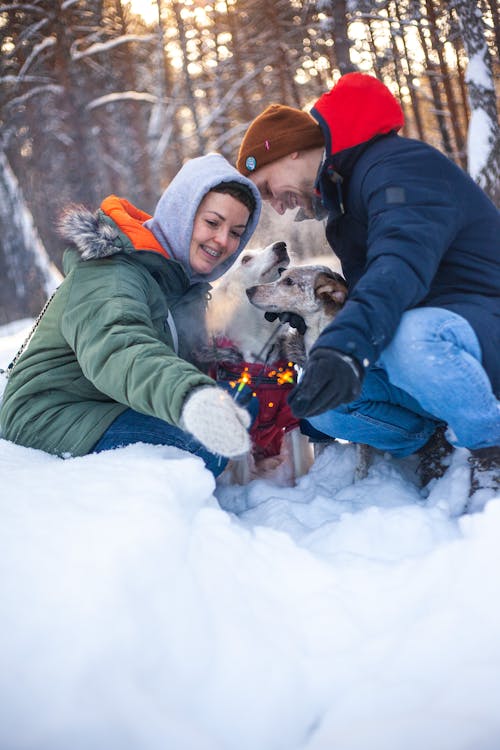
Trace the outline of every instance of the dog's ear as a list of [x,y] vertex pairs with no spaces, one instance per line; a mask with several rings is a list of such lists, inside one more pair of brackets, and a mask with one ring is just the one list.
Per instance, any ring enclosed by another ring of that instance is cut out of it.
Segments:
[[342,277],[334,272],[325,272],[321,271],[316,277],[314,287],[315,296],[329,306],[333,306],[333,311],[338,311],[344,304],[347,297],[347,287]]

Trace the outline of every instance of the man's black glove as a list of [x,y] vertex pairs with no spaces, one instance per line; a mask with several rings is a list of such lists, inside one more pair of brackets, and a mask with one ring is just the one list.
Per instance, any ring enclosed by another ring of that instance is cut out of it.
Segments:
[[300,315],[290,312],[282,312],[278,313],[272,312],[265,312],[264,316],[267,321],[273,322],[277,319],[279,319],[281,323],[288,323],[293,328],[297,329],[299,334],[304,335],[307,329],[306,323]]
[[351,402],[359,395],[364,374],[363,370],[356,360],[350,356],[336,350],[328,348],[320,348],[313,350],[306,363],[300,383],[291,391],[288,401],[294,415],[298,418],[304,418],[314,416],[335,408],[341,404]]

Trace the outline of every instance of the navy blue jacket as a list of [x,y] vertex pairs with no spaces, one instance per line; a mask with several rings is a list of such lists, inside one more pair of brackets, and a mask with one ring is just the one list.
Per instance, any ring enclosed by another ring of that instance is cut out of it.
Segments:
[[[422,142],[401,137],[392,132],[326,157],[317,184],[323,203],[330,209],[326,232],[329,243],[340,260],[350,291],[348,302],[332,323],[322,333],[313,347],[331,347],[351,355],[366,367],[374,363],[391,340],[405,311],[415,307],[434,306],[451,310],[468,320],[480,341],[484,366],[496,394],[500,394],[500,212],[467,174],[437,150]],[[341,185],[331,182],[333,168],[345,178]],[[312,113],[327,133],[328,125],[313,108]]]

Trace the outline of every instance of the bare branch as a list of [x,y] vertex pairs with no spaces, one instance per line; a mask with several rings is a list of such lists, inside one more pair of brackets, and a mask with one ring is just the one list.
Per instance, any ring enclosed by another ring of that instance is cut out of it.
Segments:
[[92,110],[100,106],[102,106],[119,101],[128,100],[148,103],[157,105],[158,101],[157,97],[146,92],[127,91],[125,92],[118,92],[104,95],[93,100],[86,105],[86,110]]
[[[23,83],[38,83],[47,82],[51,79],[47,76],[28,76],[23,77]],[[20,80],[18,75],[10,75],[0,76],[0,84],[12,84],[16,85]]]
[[261,71],[259,69],[255,69],[245,74],[242,78],[234,82],[220,101],[217,106],[200,124],[201,131],[206,131],[223,111],[227,104],[233,100],[235,95],[239,89],[247,84],[252,79],[260,75]]
[[232,129],[226,131],[213,142],[212,147],[214,151],[218,151],[224,144],[232,138],[241,134],[245,131],[247,127],[246,123],[240,124],[235,125]]
[[91,45],[86,49],[82,51],[78,51],[77,47],[79,42],[78,40],[73,43],[71,47],[71,59],[75,61],[87,56],[108,51],[108,50],[125,43],[134,42],[151,42],[157,38],[153,35],[134,35],[129,34],[125,35],[122,35],[104,42],[99,42]]
[[24,103],[33,96],[45,93],[51,93],[59,95],[64,92],[64,88],[61,86],[53,84],[49,84],[42,86],[34,87],[22,95],[14,98],[7,102],[7,106],[10,107],[18,106]]
[[25,74],[32,63],[38,55],[46,49],[56,44],[56,37],[47,37],[41,41],[41,42],[34,46],[32,51],[26,60],[21,69],[19,73],[19,80],[22,80]]
[[34,5],[21,3],[15,3],[17,4],[5,5],[0,5],[0,13],[10,12],[11,11],[22,10],[30,12],[34,11],[42,14],[46,13],[44,9]]

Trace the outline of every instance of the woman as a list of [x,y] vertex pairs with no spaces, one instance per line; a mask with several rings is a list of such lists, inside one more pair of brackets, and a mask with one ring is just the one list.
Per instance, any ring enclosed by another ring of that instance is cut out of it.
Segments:
[[205,309],[210,282],[224,273],[241,253],[256,227],[260,212],[260,198],[256,188],[217,153],[191,160],[181,169],[162,196],[152,217],[117,196],[106,197],[96,215],[79,206],[67,210],[61,222],[61,232],[73,243],[64,255],[65,278],[40,320],[29,343],[12,368],[0,412],[3,437],[21,445],[64,456],[79,456],[137,442],[173,445],[201,456],[214,475],[223,471],[226,461],[219,458],[241,455],[249,449],[249,414],[195,365],[193,352],[203,336]]

